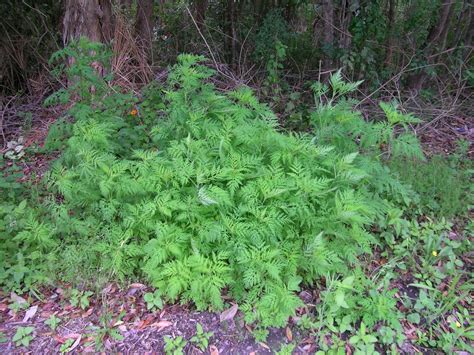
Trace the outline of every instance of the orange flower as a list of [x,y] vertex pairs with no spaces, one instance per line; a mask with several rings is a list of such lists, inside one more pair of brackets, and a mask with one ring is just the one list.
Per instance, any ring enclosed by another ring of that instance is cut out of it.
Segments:
[[135,116],[139,115],[138,114],[138,110],[137,109],[133,109],[130,111],[130,115]]

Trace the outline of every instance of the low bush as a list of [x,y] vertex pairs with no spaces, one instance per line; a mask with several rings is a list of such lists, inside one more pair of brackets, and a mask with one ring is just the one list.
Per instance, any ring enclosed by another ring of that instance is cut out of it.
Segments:
[[[272,110],[257,100],[250,88],[243,87],[227,93],[217,92],[210,81],[213,71],[201,64],[203,57],[181,54],[164,87],[152,86],[139,99],[110,86],[108,78],[99,78],[90,66],[107,58],[100,46],[81,41],[59,53],[56,57],[73,56],[76,64],[65,69],[73,84],[69,91],[54,96],[49,102],[75,97],[77,101],[69,112],[75,123],[61,120],[47,138],[50,149],[64,148],[63,154],[44,179],[45,189],[34,197],[21,195],[2,203],[0,238],[2,285],[14,289],[29,288],[48,281],[97,282],[99,274],[104,281],[146,278],[166,301],[193,302],[198,309],[222,310],[224,305],[222,296],[225,292],[235,299],[245,313],[247,322],[255,322],[264,327],[273,326],[282,327],[303,303],[296,294],[303,285],[310,286],[325,280],[327,292],[325,313],[332,317],[347,317],[353,309],[369,327],[380,321],[396,330],[401,328],[392,295],[396,292],[383,283],[381,292],[375,289],[363,296],[369,281],[360,270],[360,260],[387,241],[376,230],[399,230],[404,222],[400,214],[419,199],[416,192],[399,182],[383,161],[385,156],[422,157],[417,141],[404,126],[415,118],[398,113],[394,104],[381,104],[387,115],[387,123],[366,123],[344,96],[358,86],[342,82],[340,72],[333,76],[328,87],[318,82],[313,87],[317,106],[311,116],[315,134],[298,134],[280,131]],[[400,127],[402,133],[394,134],[394,126]],[[353,323],[357,317],[345,320]]]
[[[197,63],[203,58],[184,55],[173,69],[157,105],[146,100],[143,105],[156,109],[142,116],[124,115],[120,110],[121,105],[83,106],[75,109],[75,126],[62,162],[51,174],[51,183],[62,197],[60,204],[52,203],[54,227],[51,233],[61,239],[69,260],[80,258],[82,267],[87,266],[120,278],[143,274],[170,300],[194,301],[198,309],[223,309],[222,292],[226,290],[239,302],[254,306],[255,316],[264,326],[283,325],[301,302],[295,294],[302,282],[309,284],[328,272],[347,273],[362,253],[369,253],[376,239],[366,230],[383,211],[383,201],[372,194],[369,186],[364,186],[368,174],[357,161],[357,153],[340,152],[328,146],[313,144],[311,136],[278,133],[273,113],[257,101],[249,89],[243,88],[221,96],[205,81],[213,72]],[[150,122],[149,139],[139,147],[128,132],[138,120]],[[72,268],[66,263],[65,274]],[[157,118],[156,108],[161,109]]]

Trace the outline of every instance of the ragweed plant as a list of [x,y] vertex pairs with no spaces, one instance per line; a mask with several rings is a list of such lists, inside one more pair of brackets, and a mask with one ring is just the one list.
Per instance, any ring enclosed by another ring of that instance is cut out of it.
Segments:
[[[148,139],[139,147],[130,142],[128,133],[135,122],[126,118],[129,112],[121,95],[112,92],[98,105],[81,105],[73,109],[76,122],[61,162],[51,173],[50,183],[62,197],[61,203],[51,202],[56,235],[63,235],[65,253],[86,260],[86,269],[101,269],[119,278],[143,273],[168,301],[193,301],[198,309],[223,309],[222,293],[225,289],[241,303],[250,321],[258,321],[264,326],[282,326],[302,303],[296,294],[302,283],[310,284],[328,272],[346,274],[362,254],[369,253],[376,240],[367,230],[386,207],[373,196],[364,167],[356,164],[357,152],[341,152],[330,146],[315,143],[310,135],[291,135],[278,132],[274,113],[258,101],[250,89],[240,88],[222,96],[206,81],[214,72],[198,63],[204,58],[183,54],[171,72],[161,98],[144,98],[143,119],[151,125]],[[89,243],[83,244],[82,240],[93,237]],[[117,137],[124,137],[118,145]]]
[[67,279],[72,269],[88,278],[98,270],[118,279],[144,274],[166,301],[192,301],[198,309],[223,309],[222,292],[227,291],[241,304],[248,321],[257,321],[264,326],[284,326],[289,318],[302,303],[296,294],[302,284],[310,284],[328,272],[346,276],[362,254],[370,253],[377,240],[370,232],[370,226],[383,215],[388,203],[375,195],[366,158],[360,158],[357,149],[345,151],[316,140],[310,135],[283,134],[278,131],[274,113],[257,99],[249,88],[242,87],[226,94],[218,93],[207,80],[214,72],[199,64],[205,58],[183,54],[170,72],[167,86],[161,89],[161,95],[154,94],[143,98],[142,122],[149,127],[146,137],[136,140],[134,134],[137,123],[131,109],[142,110],[130,95],[122,94],[107,85],[107,79],[88,69],[90,61],[108,57],[94,47],[92,57],[87,57],[91,51],[86,42],[80,41],[77,48],[66,50],[61,55],[78,56],[77,67],[66,69],[72,80],[79,75],[79,81],[70,88],[82,98],[69,111],[75,122],[62,157],[55,165],[48,178],[50,189],[61,199],[47,197],[45,203],[49,211],[44,223],[34,223],[18,235],[25,240],[36,240],[46,247],[51,243],[60,244],[59,273]]
[[[393,105],[382,105],[387,115],[387,122],[371,123],[364,121],[345,97],[358,85],[343,82],[340,73],[334,75],[329,86],[319,83],[313,86],[316,102],[310,117],[314,130],[308,133],[285,133],[278,126],[275,114],[245,86],[224,93],[215,89],[210,79],[214,72],[203,64],[206,58],[181,54],[163,86],[155,84],[146,89],[140,99],[112,87],[109,78],[90,68],[93,62],[108,59],[105,48],[81,41],[56,57],[75,57],[73,65],[65,69],[72,84],[68,96],[77,98],[62,124],[51,131],[48,141],[53,149],[63,149],[62,154],[42,181],[48,189],[34,199],[20,193],[0,207],[0,269],[0,283],[7,288],[23,288],[50,281],[51,275],[69,282],[97,282],[97,274],[109,282],[141,277],[158,291],[145,297],[149,306],[160,308],[163,303],[192,302],[198,310],[220,310],[224,308],[224,296],[234,298],[248,323],[255,323],[253,334],[261,341],[268,333],[268,327],[281,327],[304,306],[299,294],[301,287],[318,287],[321,297],[315,316],[302,321],[311,330],[338,332],[355,331],[363,321],[364,327],[351,344],[361,351],[373,351],[372,329],[383,325],[383,341],[390,346],[404,341],[396,299],[397,290],[389,285],[394,275],[367,276],[361,260],[369,259],[375,248],[383,249],[386,256],[396,256],[402,265],[416,235],[410,231],[414,224],[404,219],[406,209],[418,201],[417,193],[401,183],[383,162],[390,157],[422,155],[418,144],[407,125],[413,118],[398,112]],[[420,272],[436,279],[455,273],[460,263],[454,252],[459,247],[454,243],[440,239],[434,234],[415,248],[424,254]],[[88,307],[87,294],[76,293],[75,303]],[[181,339],[171,347],[169,351],[181,351],[186,343]],[[446,262],[445,270],[437,270],[436,259]],[[422,311],[431,307],[425,299],[417,307]],[[453,309],[451,301],[442,307]]]

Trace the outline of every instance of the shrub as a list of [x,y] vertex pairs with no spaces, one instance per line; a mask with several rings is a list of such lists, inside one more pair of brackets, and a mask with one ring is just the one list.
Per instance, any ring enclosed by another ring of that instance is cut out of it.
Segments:
[[[217,92],[208,80],[214,72],[199,63],[205,58],[182,54],[170,73],[166,87],[149,90],[137,107],[136,99],[110,87],[89,70],[72,88],[79,100],[70,111],[75,121],[62,158],[56,163],[47,180],[50,193],[43,197],[43,205],[47,212],[39,220],[37,211],[11,240],[33,248],[36,257],[31,263],[43,263],[48,252],[56,257],[55,273],[66,279],[93,278],[98,273],[116,279],[145,276],[168,301],[193,301],[198,309],[223,309],[222,293],[227,292],[242,306],[248,321],[257,321],[263,326],[284,326],[289,318],[302,303],[296,294],[302,284],[310,285],[323,276],[330,274],[348,276],[362,254],[369,254],[378,239],[370,233],[371,226],[379,219],[383,219],[397,193],[409,203],[408,193],[397,184],[373,153],[361,155],[368,146],[358,146],[349,136],[326,140],[322,124],[331,117],[343,124],[362,125],[361,118],[342,103],[334,104],[337,97],[355,88],[335,77],[332,86],[333,95],[328,104],[319,107],[311,117],[322,125],[318,135],[281,133],[278,129],[274,114],[245,87],[223,94]],[[396,141],[390,124],[382,127],[365,125],[375,131],[378,144],[392,144]],[[75,61],[81,69],[90,61],[87,42],[79,41],[79,50],[67,50],[63,54],[77,56]],[[327,91],[319,83],[320,97]],[[95,53],[94,59],[107,58],[100,53]],[[70,75],[78,75],[78,70],[68,69]],[[389,115],[396,116],[392,107]],[[347,129],[354,134],[363,133]]]
[[269,61],[274,54],[277,44],[286,45],[291,37],[288,27],[288,25],[282,15],[282,11],[273,9],[269,11],[265,17],[255,36],[255,45],[254,56],[256,60],[265,63]]
[[0,155],[0,280],[0,285],[5,286],[9,289],[20,291],[24,288],[33,288],[36,283],[47,281],[44,271],[47,264],[54,259],[54,255],[43,254],[47,249],[53,247],[55,243],[49,236],[48,222],[40,222],[41,209],[32,208],[32,204],[38,204],[38,188],[27,181],[19,182],[24,176],[20,165],[15,163],[11,165]]
[[328,147],[313,144],[310,136],[281,134],[276,130],[274,115],[245,88],[221,96],[211,85],[202,82],[213,74],[210,70],[197,64],[202,58],[184,55],[173,69],[164,96],[165,110],[161,113],[166,119],[155,120],[150,142],[141,149],[126,152],[117,143],[117,137],[126,124],[115,115],[116,107],[93,110],[91,105],[76,111],[76,123],[65,154],[66,164],[54,171],[51,179],[64,200],[56,206],[56,233],[61,235],[66,245],[83,244],[84,237],[93,239],[80,251],[99,267],[121,278],[142,272],[170,300],[194,301],[198,309],[223,307],[221,293],[226,289],[240,302],[255,304],[256,317],[265,325],[283,325],[301,302],[294,293],[302,281],[309,283],[328,272],[345,273],[361,253],[369,253],[375,240],[366,230],[377,214],[374,202],[366,188],[360,185],[367,175],[353,165],[356,154],[343,154]]

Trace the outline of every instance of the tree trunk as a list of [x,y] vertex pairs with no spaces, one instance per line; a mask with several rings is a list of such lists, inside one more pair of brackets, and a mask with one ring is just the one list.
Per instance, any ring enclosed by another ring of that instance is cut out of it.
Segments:
[[350,8],[350,0],[343,0],[341,12],[341,32],[340,36],[339,43],[340,48],[347,50],[350,48],[352,39],[351,35],[349,31],[349,27],[351,23],[352,17],[352,12]]
[[[112,18],[112,5],[111,0],[66,0],[63,22],[63,45],[68,45],[71,41],[79,39],[81,37],[87,37],[90,41],[97,42],[108,43],[112,38],[113,31]],[[94,63],[94,67],[99,75],[104,75],[104,67],[99,63]],[[74,58],[68,58],[66,63],[70,66],[73,62]],[[76,80],[71,78],[70,86]],[[94,86],[89,89],[94,92]]]
[[63,42],[65,46],[73,40],[78,39],[82,36],[88,37],[91,41],[101,42],[102,38],[100,20],[101,11],[100,9],[99,0],[66,0],[65,7],[65,11],[63,21]]
[[386,45],[385,65],[389,66],[392,64],[393,50],[393,29],[395,21],[395,14],[396,0],[388,0],[389,5],[388,16],[388,29],[385,46]]
[[120,0],[119,3],[120,7],[122,7],[124,9],[128,10],[130,9],[132,4],[132,0]]
[[439,37],[439,50],[441,51],[445,49],[446,47],[447,36],[448,34],[451,23],[451,21],[455,6],[454,7],[452,3],[449,9],[448,14]]
[[112,0],[99,0],[99,4],[101,11],[101,16],[100,20],[102,37],[102,41],[106,43],[110,43],[113,38],[114,28],[114,22],[112,10]]
[[79,39],[82,35],[93,41],[107,43],[111,41],[113,34],[113,27],[112,4],[112,0],[66,0],[65,5],[65,10],[63,20],[63,44],[66,45],[75,39]]
[[[440,8],[440,13],[437,21],[430,30],[426,41],[423,47],[423,53],[429,65],[431,62],[430,57],[436,47],[441,51],[445,44],[445,40],[450,23],[455,1],[451,0],[444,0]],[[416,92],[419,92],[426,77],[426,72],[422,70],[411,76],[408,81],[408,86]]]
[[206,12],[208,7],[208,0],[196,0],[195,3],[196,22],[198,27],[201,32],[204,28]]
[[[474,18],[473,11],[474,10],[470,9],[470,14],[468,27],[466,36],[465,37],[465,45],[472,45],[474,38]],[[466,50],[471,50],[473,49],[466,48]]]
[[464,0],[463,6],[457,19],[457,23],[456,30],[454,36],[454,46],[456,47],[460,44],[462,37],[466,35],[469,31],[469,27],[472,20],[473,11],[469,5],[467,0]]
[[137,40],[141,48],[143,49],[147,56],[147,61],[152,61],[152,47],[153,25],[153,0],[137,0],[137,14],[135,27],[136,29]]
[[[333,0],[324,0],[322,3],[322,7],[323,15],[322,13],[323,21],[323,46],[327,48],[335,45],[334,40],[334,11]],[[325,57],[323,64],[324,69],[327,70],[331,69],[333,65],[333,61],[329,52]]]
[[237,60],[238,55],[237,52],[237,34],[235,21],[236,17],[236,13],[235,0],[228,0],[227,3],[226,19],[225,23],[226,33],[227,52],[229,53],[229,59],[228,61],[232,67],[235,67]]
[[430,30],[428,35],[427,42],[427,46],[430,46],[437,42],[440,37],[444,31],[446,26],[450,27],[449,26],[449,18],[452,13],[452,8],[456,1],[450,0],[444,0],[441,6],[440,10],[440,14],[436,23]]

